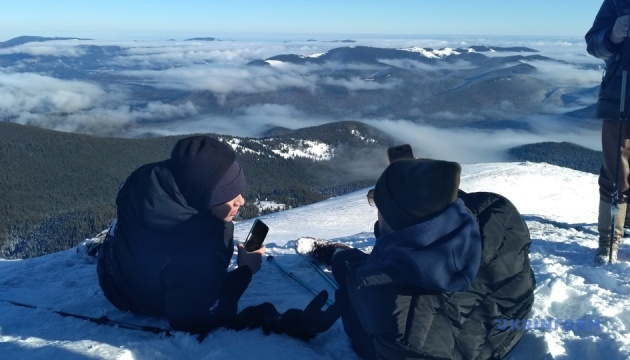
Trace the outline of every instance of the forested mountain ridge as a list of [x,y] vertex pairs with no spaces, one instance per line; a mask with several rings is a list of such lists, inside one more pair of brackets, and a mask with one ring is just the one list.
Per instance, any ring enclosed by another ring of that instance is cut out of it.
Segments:
[[[133,170],[142,164],[167,159],[176,141],[189,135],[136,139],[109,138],[53,131],[29,126],[0,122],[0,160],[4,170],[0,174],[0,255],[7,258],[32,257],[69,248],[106,227],[115,217],[115,198],[118,187]],[[340,122],[292,131],[284,131],[280,136],[261,138],[242,138],[226,135],[208,134],[233,146],[246,174],[248,184],[244,195],[249,202],[241,213],[244,218],[259,216],[262,210],[254,205],[256,199],[279,203],[288,208],[311,203],[369,185],[378,175],[378,169],[386,165],[385,149],[394,144],[394,140],[381,132],[360,122]]]
[[536,162],[543,162],[559,166],[581,171],[595,174],[599,174],[602,158],[601,151],[596,151],[582,146],[567,142],[541,142],[543,143],[527,144],[509,149],[508,153],[512,159],[517,160]]

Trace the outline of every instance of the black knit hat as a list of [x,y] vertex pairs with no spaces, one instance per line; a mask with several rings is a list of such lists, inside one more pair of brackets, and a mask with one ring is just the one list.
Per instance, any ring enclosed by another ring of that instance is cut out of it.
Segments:
[[227,170],[213,190],[209,205],[210,208],[227,202],[235,198],[243,192],[245,188],[245,180],[242,168],[238,162],[234,161],[230,167]]
[[379,211],[387,224],[394,230],[400,230],[424,221],[436,215],[454,202],[457,198],[460,179],[461,167],[458,163],[439,160],[425,159],[404,159],[391,163],[384,171],[376,183],[374,194],[374,200]]
[[[193,136],[178,141],[171,153],[171,162],[175,179],[180,191],[189,205],[200,211],[208,210],[212,201],[213,192],[223,177],[235,162],[236,155],[230,146],[214,138],[206,136]],[[244,177],[241,185],[244,189]],[[242,177],[242,172],[238,166],[239,172]]]

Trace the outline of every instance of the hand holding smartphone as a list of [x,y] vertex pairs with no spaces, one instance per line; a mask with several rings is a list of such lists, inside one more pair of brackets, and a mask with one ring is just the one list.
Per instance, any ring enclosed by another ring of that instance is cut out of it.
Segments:
[[391,163],[397,160],[404,159],[414,159],[412,148],[409,144],[404,144],[402,145],[395,146],[388,148],[387,153],[390,164]]
[[264,241],[269,229],[268,226],[258,219],[256,219],[253,224],[248,235],[244,244],[244,247],[248,253],[260,249]]

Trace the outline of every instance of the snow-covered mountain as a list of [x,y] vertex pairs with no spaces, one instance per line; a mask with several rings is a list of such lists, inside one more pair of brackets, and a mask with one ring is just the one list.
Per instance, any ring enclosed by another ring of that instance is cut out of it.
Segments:
[[243,43],[232,41],[212,41],[208,38],[190,39],[195,41],[130,42],[108,42],[84,39],[21,37],[0,43],[1,86],[13,96],[0,105],[0,120],[30,124],[59,130],[118,136],[136,136],[155,131],[166,134],[201,131],[219,123],[226,128],[237,128],[251,136],[259,136],[263,126],[287,126],[288,120],[307,119],[313,124],[344,119],[403,120],[442,127],[507,128],[534,131],[531,115],[557,116],[570,113],[575,121],[592,117],[603,61],[587,56],[581,38],[580,44],[566,43],[558,45],[563,51],[545,51],[525,46],[494,46],[483,44],[467,44],[456,39],[439,47],[422,46],[423,41],[393,41],[389,47],[373,45],[374,41],[365,40],[340,47],[337,43],[310,41],[295,44]]
[[[596,224],[598,195],[596,175],[584,173],[542,163],[475,163],[463,166],[461,189],[468,192],[489,191],[504,195],[514,203],[526,220],[532,236],[531,259],[537,282],[531,328],[509,356],[510,360],[541,359],[602,359],[613,360],[630,358],[630,252],[625,243],[620,247],[620,263],[596,267],[590,263],[597,243]],[[116,310],[104,297],[97,283],[94,261],[78,256],[74,248],[65,251],[27,260],[0,261],[0,358],[5,359],[287,359],[357,359],[339,321],[327,332],[306,343],[284,335],[264,335],[260,329],[240,331],[218,329],[200,343],[192,336],[177,332],[172,337],[106,326],[58,315],[46,309],[52,309],[96,317],[107,316],[113,320],[139,325],[168,326],[165,320],[138,316]],[[372,227],[376,217],[375,209],[367,205],[364,190],[295,209],[267,215],[262,218],[270,227],[267,243],[268,252],[276,261],[317,289],[332,289],[295,250],[296,239],[307,236],[337,240],[368,251],[374,244]],[[241,300],[240,308],[266,301],[274,303],[281,312],[292,307],[303,308],[314,295],[266,261]],[[235,237],[240,240],[245,237],[252,220],[236,223]],[[6,300],[35,305],[38,309],[15,306]],[[587,327],[574,325],[585,321],[592,325]]]

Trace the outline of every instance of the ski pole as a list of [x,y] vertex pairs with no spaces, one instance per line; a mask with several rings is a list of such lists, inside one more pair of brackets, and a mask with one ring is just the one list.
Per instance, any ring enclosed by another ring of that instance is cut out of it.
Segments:
[[310,258],[306,257],[306,259],[309,263],[321,276],[325,278],[325,280],[329,282],[335,289],[339,289],[339,286],[336,281],[326,274],[318,265],[313,262]]
[[[302,286],[308,290],[315,295],[319,294],[318,293],[318,292],[303,281],[292,272],[289,271],[278,263],[277,263],[272,255],[268,255],[267,260],[272,263],[279,269]],[[329,300],[328,298],[327,303],[330,307],[333,303],[330,298]]]
[[166,329],[144,325],[138,325],[126,323],[109,319],[107,316],[102,316],[98,318],[89,316],[66,312],[64,311],[47,308],[43,308],[38,306],[32,305],[10,300],[0,300],[0,301],[9,303],[13,305],[33,309],[40,310],[42,309],[52,313],[57,314],[63,317],[70,317],[95,323],[99,325],[106,325],[131,330],[137,330],[154,333],[155,334],[164,334],[167,336],[173,336],[170,329]]

